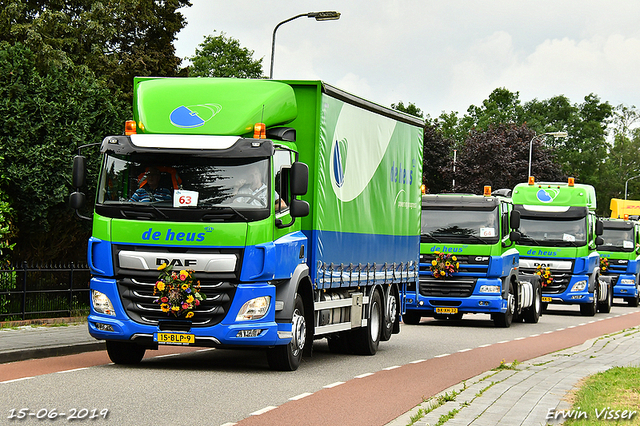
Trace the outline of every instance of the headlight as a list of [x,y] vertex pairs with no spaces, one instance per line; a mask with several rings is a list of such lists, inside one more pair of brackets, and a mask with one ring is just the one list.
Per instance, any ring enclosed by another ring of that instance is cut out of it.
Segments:
[[238,315],[237,313],[236,321],[242,321],[259,319],[265,316],[268,311],[270,303],[270,296],[263,296],[247,301],[240,309]]
[[92,302],[93,307],[96,312],[113,316],[117,315],[116,314],[112,304],[109,298],[104,294],[96,290],[92,290],[91,296]]
[[587,281],[586,280],[582,280],[575,283],[572,288],[571,291],[576,292],[580,291],[584,291],[587,285]]
[[479,290],[480,293],[500,293],[501,289],[500,286],[492,285],[482,285]]
[[633,285],[635,284],[635,280],[631,279],[622,279],[621,281],[620,279],[620,284],[625,285]]

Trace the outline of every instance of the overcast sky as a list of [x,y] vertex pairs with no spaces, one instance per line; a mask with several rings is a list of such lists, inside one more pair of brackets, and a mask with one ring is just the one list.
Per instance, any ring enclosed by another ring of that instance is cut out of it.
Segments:
[[216,30],[238,40],[242,46],[254,51],[254,59],[262,59],[265,76],[270,72],[272,31],[278,23],[299,14],[332,9],[341,13],[340,20],[321,22],[303,16],[283,25],[277,30],[273,79],[309,79],[320,80],[384,106],[401,101],[414,104],[431,117],[453,111],[464,114],[470,105],[480,105],[495,88],[504,87],[519,94],[523,103],[535,98],[542,100],[558,95],[566,95],[572,104],[581,103],[591,92],[613,105],[640,106],[640,1],[636,0],[384,0],[191,0],[193,6],[181,10],[188,22],[175,43],[177,56],[184,58],[194,55],[199,44]]

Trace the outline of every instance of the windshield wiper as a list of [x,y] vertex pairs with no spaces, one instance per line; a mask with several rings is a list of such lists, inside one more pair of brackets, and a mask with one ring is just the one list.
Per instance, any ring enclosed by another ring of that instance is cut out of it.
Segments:
[[521,237],[520,241],[526,240],[531,242],[533,245],[537,245],[540,246],[541,244],[540,242],[529,236],[525,234],[522,234]]
[[[434,236],[433,234],[429,233],[424,233],[422,234],[421,235],[422,239],[428,240],[429,239],[433,240],[436,242],[440,243],[444,242]],[[425,242],[424,240],[423,242]]]

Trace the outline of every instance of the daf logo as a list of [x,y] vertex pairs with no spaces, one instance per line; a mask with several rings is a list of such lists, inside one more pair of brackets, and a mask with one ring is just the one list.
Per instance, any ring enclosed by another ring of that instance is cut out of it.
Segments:
[[172,260],[161,258],[156,258],[156,265],[169,264],[167,265],[173,266],[186,267],[193,266],[197,265],[197,260],[193,259],[170,259]]
[[546,267],[551,267],[551,266],[550,262],[549,264],[545,263],[540,263],[534,262],[534,266],[537,267],[537,266]]

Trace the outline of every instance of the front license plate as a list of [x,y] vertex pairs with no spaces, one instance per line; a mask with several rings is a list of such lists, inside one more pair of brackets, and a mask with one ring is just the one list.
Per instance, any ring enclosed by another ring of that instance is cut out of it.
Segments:
[[540,299],[542,299],[542,302],[551,302],[552,300],[552,298],[550,297],[544,297],[544,296]]
[[195,335],[191,334],[181,333],[163,333],[159,332],[155,333],[154,340],[159,343],[168,344],[184,345],[191,344],[195,343]]
[[458,313],[458,308],[446,307],[440,307],[436,308],[435,312],[439,314],[454,314]]

